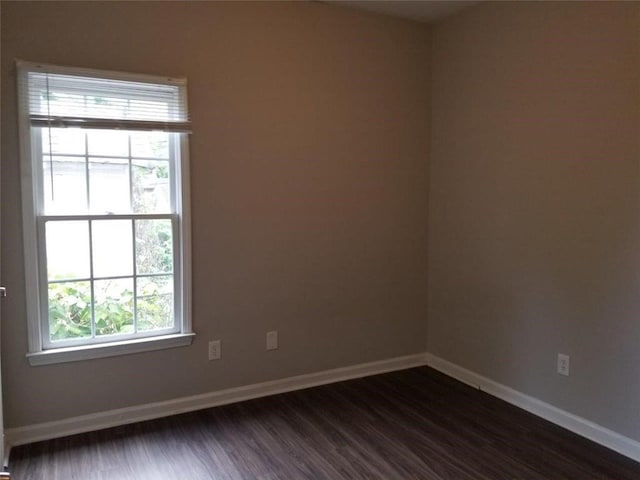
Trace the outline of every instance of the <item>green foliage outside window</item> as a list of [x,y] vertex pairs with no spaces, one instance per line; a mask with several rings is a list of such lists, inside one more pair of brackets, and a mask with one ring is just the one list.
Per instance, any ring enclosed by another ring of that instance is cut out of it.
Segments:
[[[49,285],[49,313],[50,337],[52,341],[79,338],[90,338],[92,334],[91,309],[91,295],[88,282],[71,282],[67,283],[54,283]],[[134,333],[133,321],[134,297],[132,290],[124,290],[117,296],[111,296],[94,304],[95,330],[96,336]],[[150,282],[143,286],[136,300],[136,307],[139,331],[150,331],[169,327],[173,324],[172,313],[173,295],[160,293],[157,284]]]

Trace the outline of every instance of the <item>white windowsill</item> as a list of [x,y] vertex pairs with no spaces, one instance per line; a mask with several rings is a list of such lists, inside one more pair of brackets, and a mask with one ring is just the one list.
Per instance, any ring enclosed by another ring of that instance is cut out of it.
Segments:
[[196,333],[180,333],[182,334],[167,335],[156,337],[146,338],[101,344],[89,345],[75,347],[59,348],[39,352],[29,353],[26,355],[29,361],[32,366],[46,365],[78,361],[152,351],[190,345]]

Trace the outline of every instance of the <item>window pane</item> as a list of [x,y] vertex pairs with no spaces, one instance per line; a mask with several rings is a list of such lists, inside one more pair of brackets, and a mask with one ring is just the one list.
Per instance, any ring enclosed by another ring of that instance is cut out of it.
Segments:
[[173,276],[159,276],[157,277],[147,277],[138,279],[136,296],[137,306],[137,322],[139,331],[148,331],[160,329],[170,328],[174,326],[173,308]]
[[90,208],[93,213],[127,213],[131,211],[130,196],[130,187],[129,164],[128,159],[101,158],[90,157],[89,162],[90,196]]
[[139,160],[133,160],[133,190],[134,200],[133,205],[135,213],[171,213],[170,192],[170,178],[169,161]]
[[130,220],[97,220],[92,222],[92,237],[94,277],[102,277],[129,276],[133,274],[133,254],[132,231],[132,224]]
[[47,276],[49,280],[74,279],[88,278],[90,274],[89,230],[87,221],[63,221],[57,222],[51,221],[46,223],[45,229],[47,260]]
[[97,336],[106,335],[134,333],[133,316],[133,278],[125,279],[103,280],[94,281],[95,309],[94,317],[96,333]]
[[74,154],[85,155],[85,134],[83,130],[71,128],[42,128],[42,150],[45,154],[51,152],[55,154],[70,155]]
[[44,206],[46,214],[69,214],[87,212],[87,192],[85,159],[81,157],[67,157],[43,155]]
[[91,303],[90,282],[85,281],[81,282],[69,282],[48,284],[49,329],[51,341],[67,339],[91,337]]
[[132,157],[162,159],[169,159],[169,133],[150,131],[152,132],[131,132],[131,153]]
[[161,220],[135,220],[136,244],[136,270],[138,274],[172,273],[173,269],[173,253],[172,230],[171,220]]
[[128,138],[128,132],[115,130],[87,130],[88,142],[88,151],[90,155],[103,156],[111,156],[128,157],[129,153]]

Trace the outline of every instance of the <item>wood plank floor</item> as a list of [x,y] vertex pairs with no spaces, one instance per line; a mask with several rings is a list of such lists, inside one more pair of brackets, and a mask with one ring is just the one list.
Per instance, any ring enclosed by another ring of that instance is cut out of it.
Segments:
[[640,480],[640,464],[623,457],[486,394],[424,367],[339,383],[131,425],[18,447],[11,450],[10,467],[13,480],[101,480],[322,479],[518,480]]

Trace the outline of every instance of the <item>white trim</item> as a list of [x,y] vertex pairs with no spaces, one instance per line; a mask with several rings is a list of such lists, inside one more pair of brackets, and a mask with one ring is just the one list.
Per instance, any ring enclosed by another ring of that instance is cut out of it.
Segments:
[[267,382],[233,388],[165,401],[130,407],[5,430],[6,448],[45,440],[188,412],[246,400],[362,377],[426,365],[471,386],[503,400],[634,460],[640,461],[640,443],[606,428],[503,385],[453,363],[428,353],[422,353],[291,377]]
[[[191,341],[191,271],[190,232],[184,230],[190,228],[188,146],[186,135],[177,133],[170,135],[178,140],[173,150],[170,164],[173,171],[171,192],[174,247],[174,300],[175,328],[146,335],[135,334],[135,340],[130,341],[126,336],[118,336],[120,340],[108,343],[89,339],[51,342],[48,331],[49,325],[46,315],[48,308],[46,263],[46,245],[44,229],[44,222],[57,217],[44,215],[42,195],[42,167],[39,154],[40,143],[34,129],[29,125],[28,102],[29,93],[28,74],[37,71],[108,80],[121,80],[162,85],[171,85],[171,91],[176,90],[180,98],[180,111],[185,115],[189,114],[186,100],[186,79],[134,74],[40,64],[17,60],[20,141],[21,145],[21,177],[26,292],[32,292],[32,299],[27,302],[28,357],[31,365],[38,365],[74,361],[188,345]],[[114,215],[90,215],[62,215],[57,218],[82,219],[115,219]],[[153,215],[132,214],[117,216],[121,218],[167,218],[167,215]],[[88,126],[96,127],[102,120],[108,125],[121,120],[88,119]],[[123,120],[125,124],[149,127],[155,122]],[[93,299],[93,282],[96,278],[91,271],[91,290]],[[89,191],[89,176],[85,180]],[[188,120],[177,122],[186,125]],[[176,199],[176,191],[181,195]],[[85,166],[87,152],[85,147]]]
[[426,365],[426,354],[415,354],[407,356],[378,361],[318,372],[250,385],[211,392],[199,395],[102,412],[22,427],[5,429],[7,445],[15,446],[91,431],[193,411],[246,400],[287,392],[357,378]]
[[[174,202],[175,207],[180,214],[178,218],[180,234],[179,264],[181,269],[180,276],[180,289],[182,332],[192,332],[192,319],[191,315],[192,299],[192,267],[191,244],[191,224],[190,157],[188,138],[184,135],[178,135],[176,140],[180,143],[177,147],[180,152],[181,161],[179,163],[180,168],[176,169],[173,161],[175,182],[179,188],[174,188],[174,192],[180,192]],[[185,101],[187,93],[184,89]]]
[[36,366],[63,363],[130,354],[191,345],[195,333],[175,334],[156,336],[98,344],[93,344],[59,348],[26,354],[31,366]]
[[[20,140],[20,166],[22,209],[22,224],[25,253],[24,257],[25,279],[25,289],[32,295],[39,291],[39,276],[38,261],[35,255],[39,252],[36,227],[35,214],[38,207],[35,195],[33,162],[31,149],[32,145],[31,131],[28,120],[28,107],[26,103],[26,71],[18,68],[17,72],[19,136]],[[40,295],[35,300],[26,301],[28,324],[28,345],[29,351],[40,351],[42,347],[42,337],[40,317]]]
[[580,417],[494,381],[479,374],[431,354],[427,354],[427,365],[464,383],[481,390],[529,412],[621,454],[636,461],[640,461],[640,442],[631,439],[584,418]]
[[16,59],[16,65],[19,70],[25,70],[38,71],[46,73],[83,76],[93,78],[117,79],[117,80],[163,84],[167,85],[186,86],[188,80],[184,77],[172,77],[147,74],[126,72],[111,70],[105,70],[81,67],[61,65],[57,65],[28,61],[20,59]]

